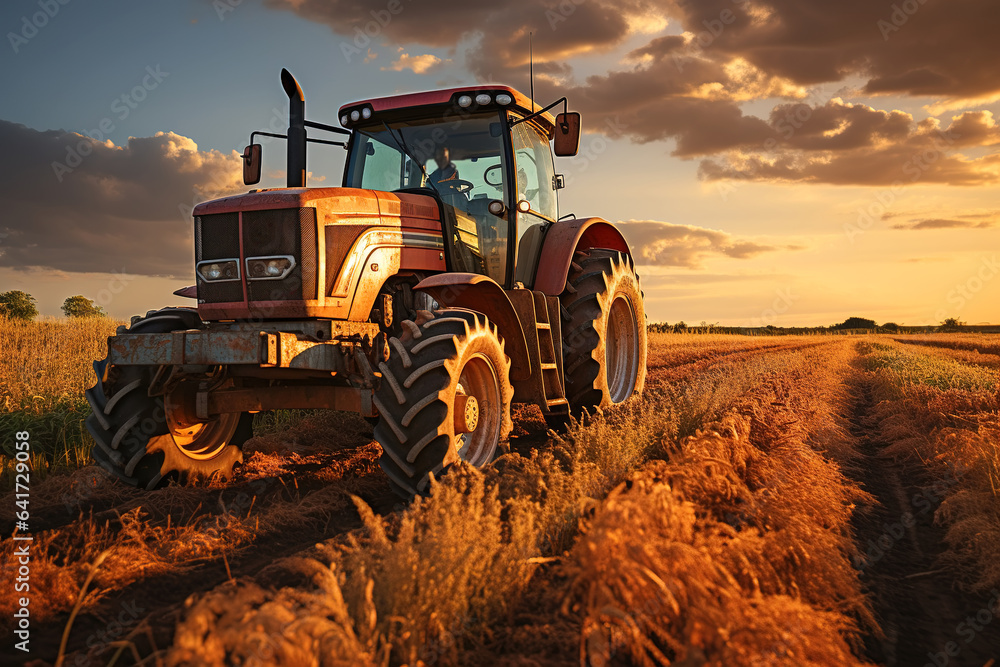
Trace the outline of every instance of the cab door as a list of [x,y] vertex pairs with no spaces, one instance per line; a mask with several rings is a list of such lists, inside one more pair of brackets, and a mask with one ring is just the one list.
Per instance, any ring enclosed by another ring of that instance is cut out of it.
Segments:
[[[520,123],[512,128],[512,144],[514,155],[514,166],[516,197],[512,213],[516,214],[515,281],[531,286],[533,282],[539,259],[545,227],[559,219],[554,166],[548,138],[543,132],[529,121]],[[527,212],[519,212],[516,202],[527,201],[530,207]]]

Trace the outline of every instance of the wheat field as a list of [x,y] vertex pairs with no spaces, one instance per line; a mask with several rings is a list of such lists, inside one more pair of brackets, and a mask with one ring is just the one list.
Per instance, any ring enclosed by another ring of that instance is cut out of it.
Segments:
[[[727,335],[652,334],[645,396],[572,425],[563,433],[547,432],[538,410],[518,408],[509,451],[483,470],[462,467],[434,482],[431,494],[406,507],[397,503],[377,466],[379,451],[367,422],[349,413],[291,412],[259,417],[235,479],[142,493],[114,482],[87,463],[89,442],[76,421],[87,414],[81,391],[91,385],[91,363],[119,322],[3,324],[0,421],[5,447],[15,429],[30,428],[39,451],[31,491],[33,644],[44,663],[204,665],[815,665],[922,664],[956,639],[956,625],[1000,584],[1000,423],[996,342],[988,336],[818,336],[753,338]],[[964,664],[985,664],[996,653],[998,628],[987,624],[962,646]],[[10,625],[15,593],[0,594],[1,624]],[[2,499],[5,529],[13,533],[14,494]],[[0,548],[5,568],[16,548],[9,539]],[[11,470],[11,451],[3,450],[4,471]]]

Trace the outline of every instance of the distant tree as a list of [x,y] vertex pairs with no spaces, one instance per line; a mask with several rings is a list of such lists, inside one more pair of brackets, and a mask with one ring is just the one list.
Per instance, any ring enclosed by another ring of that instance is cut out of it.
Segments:
[[680,321],[675,324],[673,328],[675,332],[681,332],[686,331],[688,327],[684,321]]
[[21,291],[9,291],[0,294],[0,316],[4,316],[12,319],[20,319],[30,321],[34,319],[38,314],[35,299],[28,293]]
[[966,324],[957,318],[947,318],[942,321],[938,328],[939,331],[946,332],[953,332],[958,331]]
[[890,322],[883,324],[881,328],[887,331],[898,332],[900,329],[899,325],[893,322]]
[[857,317],[850,317],[842,323],[833,326],[834,329],[876,329],[876,324],[874,320]]
[[81,295],[74,295],[66,298],[61,308],[66,316],[72,318],[101,317],[106,316],[106,313],[91,300]]

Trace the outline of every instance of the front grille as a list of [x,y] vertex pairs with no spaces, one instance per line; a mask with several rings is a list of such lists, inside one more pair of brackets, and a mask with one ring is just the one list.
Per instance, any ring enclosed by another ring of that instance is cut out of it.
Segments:
[[[259,211],[247,211],[242,214],[242,254],[240,247],[240,220],[237,212],[199,216],[195,220],[196,262],[217,259],[239,259],[241,273],[245,278],[247,258],[289,256],[295,259],[295,268],[282,280],[246,280],[248,301],[287,301],[317,298],[317,251],[315,239],[316,209],[311,207],[300,208]],[[243,281],[225,282],[206,282],[198,276],[199,300],[203,303],[243,302]]]
[[249,301],[281,301],[302,299],[301,232],[299,221],[299,208],[267,211],[249,211],[243,213],[243,233],[244,257],[290,256],[295,258],[296,266],[283,280],[247,280]]
[[[228,213],[196,216],[195,225],[196,262],[218,259],[240,259],[239,228],[239,213]],[[207,282],[197,275],[199,301],[206,303],[219,303],[242,302],[244,297],[241,281]]]

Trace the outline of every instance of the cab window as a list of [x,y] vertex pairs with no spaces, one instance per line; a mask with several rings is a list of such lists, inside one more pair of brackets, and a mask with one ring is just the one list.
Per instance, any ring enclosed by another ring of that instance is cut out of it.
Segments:
[[556,191],[554,187],[554,170],[548,138],[528,122],[522,122],[512,128],[512,138],[515,160],[517,201],[526,200],[530,203],[530,211],[526,213],[516,212],[517,226],[516,242],[515,281],[532,286],[540,254],[544,225],[557,220],[558,214]]
[[457,119],[437,117],[411,120],[357,128],[349,157],[345,186],[386,191],[423,188],[434,190],[446,208],[443,224],[446,242],[455,271],[486,274],[501,284],[507,284],[508,222],[490,213],[488,207],[492,199],[504,200],[506,164],[501,118],[496,111]]
[[530,201],[532,212],[547,219],[554,221],[558,218],[556,192],[554,188],[554,171],[549,142],[536,128],[527,123],[520,123],[513,128],[513,143],[515,154],[518,199]]

